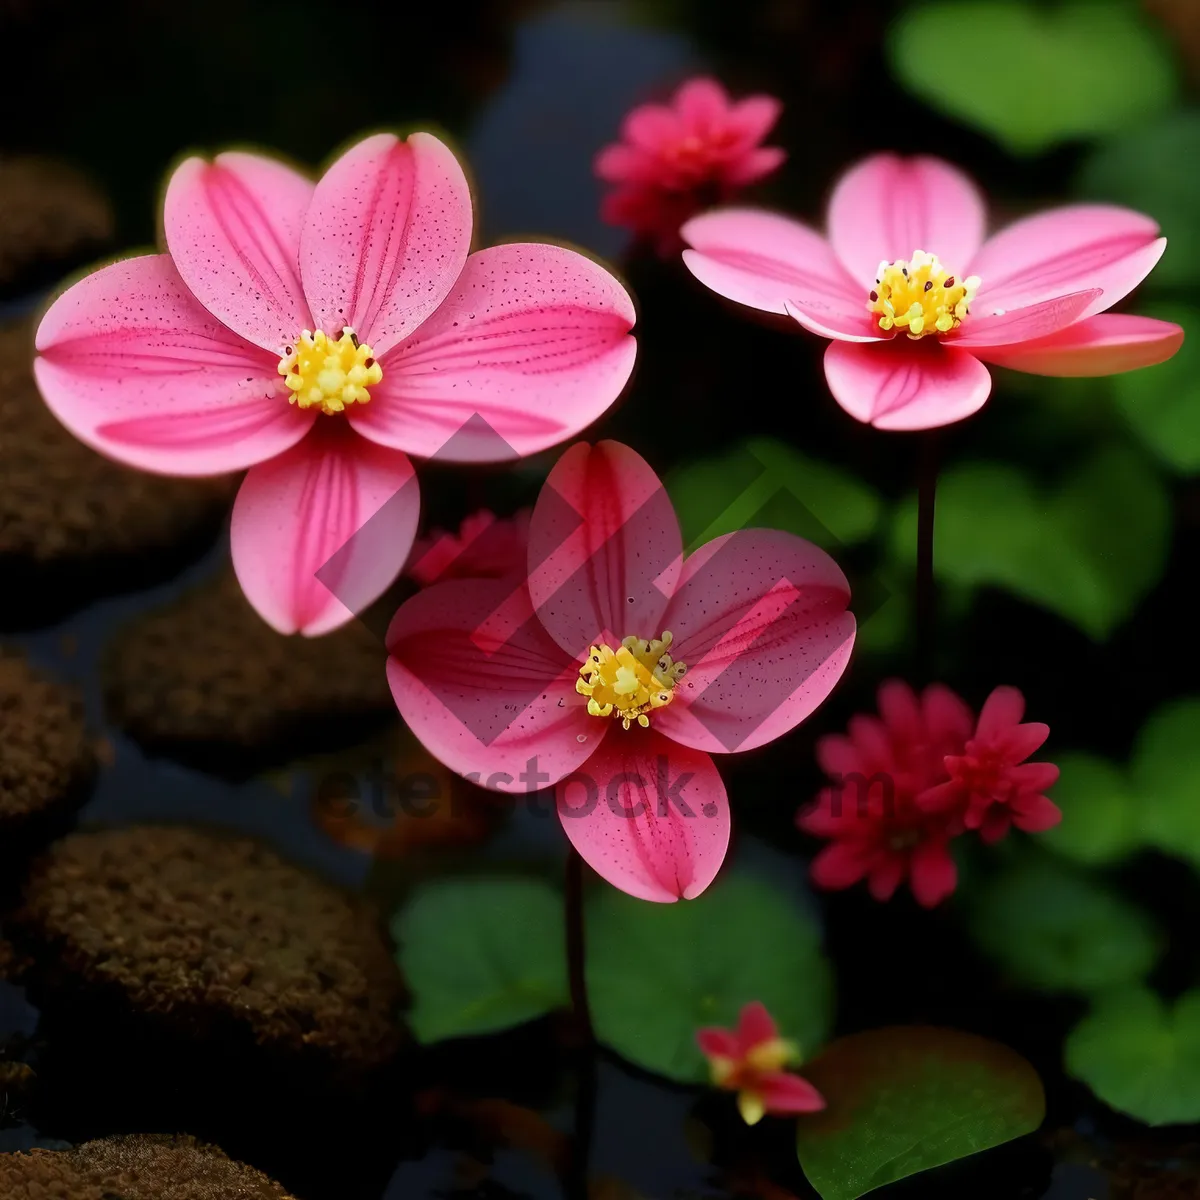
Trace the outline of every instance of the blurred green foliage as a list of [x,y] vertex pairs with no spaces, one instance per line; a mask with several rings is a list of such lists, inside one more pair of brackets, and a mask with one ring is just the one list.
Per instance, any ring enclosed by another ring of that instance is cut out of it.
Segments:
[[851,1200],[897,1180],[989,1148],[1038,1129],[1045,1115],[1045,1099],[1041,1082],[1031,1065],[1010,1049],[998,1043],[957,1030],[905,1026],[859,1033],[833,1042],[805,1072],[827,1100],[827,1110],[797,1122],[797,1150],[805,1175],[824,1200]]
[[1088,1085],[1106,1104],[1152,1126],[1200,1123],[1200,991],[1190,991],[1169,1004],[1145,988],[1131,988],[1112,992],[1097,1000],[1092,1010],[1069,1035],[1065,1049],[1065,1061],[1068,1072]]

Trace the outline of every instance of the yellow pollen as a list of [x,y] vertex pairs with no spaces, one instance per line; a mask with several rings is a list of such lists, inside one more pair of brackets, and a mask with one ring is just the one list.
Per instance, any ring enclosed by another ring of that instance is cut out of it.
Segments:
[[946,271],[936,256],[917,249],[909,260],[899,260],[893,263],[882,262],[867,304],[868,311],[879,315],[878,325],[882,330],[904,329],[910,339],[916,340],[931,334],[945,334],[958,327],[970,312],[970,306],[980,285],[980,280],[976,275],[961,280]]
[[759,1044],[748,1051],[745,1056],[745,1062],[752,1069],[759,1072],[779,1072],[789,1065],[799,1061],[800,1057],[798,1045],[789,1039],[776,1038]]
[[588,712],[593,716],[618,719],[627,731],[635,720],[641,727],[649,727],[651,712],[672,702],[678,681],[686,671],[686,664],[674,661],[667,651],[673,640],[671,632],[663,632],[660,638],[648,641],[634,636],[626,637],[615,651],[606,644],[593,645],[576,681],[576,692],[588,698]]
[[280,359],[278,370],[290,392],[289,401],[303,409],[318,407],[327,415],[339,413],[352,403],[367,404],[371,398],[368,389],[382,380],[382,370],[369,346],[360,344],[352,329],[346,326],[337,340],[332,340],[322,331],[303,331],[298,344]]

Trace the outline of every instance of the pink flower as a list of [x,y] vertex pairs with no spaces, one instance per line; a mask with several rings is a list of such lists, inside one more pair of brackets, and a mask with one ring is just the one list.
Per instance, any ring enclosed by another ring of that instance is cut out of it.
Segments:
[[917,803],[929,813],[960,812],[966,829],[978,830],[983,841],[992,843],[1004,837],[1012,825],[1025,832],[1042,832],[1061,823],[1061,810],[1043,793],[1059,779],[1059,767],[1049,763],[1030,763],[1025,761],[1042,746],[1050,732],[1044,723],[1020,723],[1026,704],[1020,691],[1012,687],[997,687],[986,700],[973,733],[962,749],[944,758],[949,780],[922,792]]
[[482,509],[464,518],[457,535],[436,529],[428,537],[417,539],[405,573],[423,587],[447,578],[500,578],[525,572],[527,557],[528,528],[531,512],[523,508],[511,518],[498,518],[488,510]]
[[807,329],[831,340],[825,355],[825,375],[835,399],[854,418],[888,430],[922,430],[961,420],[983,407],[992,386],[985,362],[1041,375],[1080,376],[1111,374],[1160,363],[1180,349],[1184,331],[1174,323],[1106,312],[1145,279],[1166,245],[1153,219],[1123,208],[1099,205],[1066,206],[1018,221],[984,242],[985,210],[981,194],[969,177],[939,159],[882,154],[868,158],[844,175],[831,197],[826,239],[799,222],[763,211],[732,209],[699,215],[682,228],[687,266],[704,284],[727,298],[769,312],[789,315]]
[[955,890],[958,872],[947,845],[963,829],[957,811],[929,811],[918,805],[917,798],[947,780],[946,755],[961,751],[973,728],[973,716],[967,705],[946,686],[933,684],[918,697],[906,683],[894,680],[883,683],[878,692],[879,716],[859,715],[851,719],[846,735],[828,735],[817,741],[817,759],[833,784],[821,792],[814,806],[797,813],[797,824],[803,831],[832,840],[812,863],[812,878],[820,888],[844,889],[866,879],[873,898],[886,902],[906,878],[919,904],[933,908]]
[[812,1084],[784,1069],[800,1061],[799,1050],[795,1043],[779,1036],[775,1022],[761,1002],[752,1002],[742,1009],[736,1029],[704,1028],[697,1032],[697,1045],[709,1060],[713,1085],[738,1093],[738,1109],[747,1124],[756,1124],[765,1115],[790,1115],[814,1112],[826,1108],[824,1099]]
[[646,462],[626,445],[577,443],[561,456],[540,493],[530,523],[528,572],[524,581],[450,580],[427,588],[401,606],[388,632],[389,679],[401,716],[432,754],[451,769],[493,791],[529,793],[552,785],[562,828],[580,855],[610,883],[639,898],[665,902],[697,896],[711,883],[725,856],[731,829],[727,795],[711,754],[749,750],[779,737],[808,716],[826,697],[844,671],[856,633],[846,578],[826,553],[793,535],[775,530],[744,530],[717,538],[683,560],[680,526],[663,486]]
[[681,85],[668,104],[645,104],[630,111],[622,125],[622,140],[601,150],[594,161],[597,177],[616,186],[603,200],[602,214],[607,223],[628,227],[639,235],[656,241],[662,253],[674,253],[680,248],[679,229],[686,219],[710,204],[728,202],[742,188],[773,173],[786,158],[783,149],[760,145],[780,116],[781,103],[768,95],[754,95],[733,103],[718,80],[697,77]]
[[548,244],[507,244],[470,254],[472,207],[466,176],[451,150],[427,133],[402,140],[389,134],[372,135],[346,151],[316,183],[279,161],[239,152],[185,160],[170,178],[163,208],[166,253],[135,257],[101,268],[59,296],[37,329],[36,376],[48,406],[79,439],[116,460],[166,475],[208,475],[248,468],[231,519],[233,562],[246,596],[267,622],[282,633],[322,634],[346,622],[390,586],[409,554],[418,518],[418,491],[408,454],[465,462],[493,461],[533,453],[575,435],[611,405],[630,375],[635,353],[632,299],[609,273],[582,255]]

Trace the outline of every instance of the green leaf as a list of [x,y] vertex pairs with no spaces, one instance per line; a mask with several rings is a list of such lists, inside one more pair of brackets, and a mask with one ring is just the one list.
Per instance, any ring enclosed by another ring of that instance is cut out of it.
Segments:
[[1020,0],[959,0],[913,8],[892,27],[887,47],[892,69],[904,86],[935,108],[991,136],[1015,154],[1035,154],[1067,141],[1094,137],[1128,129],[1170,107],[1179,88],[1175,67],[1166,43],[1127,0],[1082,0],[1051,9]]
[[416,997],[409,1021],[417,1040],[428,1043],[454,1037],[489,1033],[528,1021],[569,1003],[560,894],[541,881],[510,878],[438,880],[423,886],[393,919],[392,931],[398,945],[400,966]]
[[1063,823],[1039,835],[1041,843],[1061,854],[1086,865],[1104,865],[1122,860],[1138,849],[1142,842],[1138,807],[1122,770],[1110,762],[1085,753],[1067,753],[1054,756],[1062,774],[1054,787],[1052,797],[1063,811]]
[[1087,1084],[1104,1103],[1152,1126],[1200,1122],[1200,991],[1188,992],[1170,1008],[1152,992],[1138,987],[1105,996],[1069,1035],[1065,1047],[1066,1071]]
[[1158,220],[1169,243],[1162,258],[1143,286],[1148,290],[1184,286],[1200,278],[1200,174],[1195,167],[1200,155],[1200,111],[1177,112],[1164,120],[1108,143],[1094,152],[1081,169],[1075,191],[1085,201],[1109,201],[1142,211]]
[[1113,376],[1108,381],[1116,406],[1142,441],[1162,461],[1181,474],[1200,473],[1200,340],[1200,310],[1180,304],[1159,304],[1142,307],[1143,314],[1182,325],[1186,333],[1184,344],[1174,357],[1158,365]]
[[1143,979],[1154,966],[1163,948],[1160,934],[1148,917],[1138,908],[1066,864],[1042,856],[1013,865],[991,880],[978,892],[970,914],[970,928],[980,947],[1018,982],[1044,991],[1088,994]]
[[796,1040],[806,1054],[815,1050],[828,1033],[832,1009],[832,980],[813,920],[790,896],[757,878],[732,873],[692,901],[652,905],[608,888],[594,898],[588,909],[587,966],[591,1012],[598,1039],[634,1064],[682,1082],[708,1082],[708,1067],[695,1042],[697,1030],[710,1025],[733,1027],[744,1004],[757,999],[766,1005],[785,1036]]
[[747,527],[779,528],[799,535],[828,550],[863,541],[875,528],[881,509],[879,495],[850,475],[833,466],[803,456],[787,444],[768,438],[753,438],[721,458],[699,460],[674,470],[664,482],[680,519],[685,544],[691,549],[717,536]]
[[1137,797],[1145,840],[1169,854],[1187,859],[1200,867],[1200,699],[1192,698],[1171,703],[1158,710],[1140,731],[1131,762],[1131,783]]
[[826,1099],[826,1110],[798,1121],[798,1155],[807,1178],[825,1200],[851,1200],[884,1185],[989,1148],[1037,1130],[1045,1116],[1045,1101],[1041,1080],[1027,1061],[1001,1044],[961,1031],[919,1027],[895,1027],[861,1033],[837,1040],[803,1070]]
[[[1068,475],[1055,493],[1044,494],[1014,467],[991,463],[964,464],[947,470],[939,481],[935,517],[935,571],[945,583],[969,587],[996,586],[1057,613],[1097,641],[1105,640],[1131,613],[1161,575],[1169,548],[1172,504],[1162,481],[1140,455],[1118,445],[1101,449]],[[909,561],[916,536],[916,501],[910,497],[898,510],[891,545],[897,563]]]

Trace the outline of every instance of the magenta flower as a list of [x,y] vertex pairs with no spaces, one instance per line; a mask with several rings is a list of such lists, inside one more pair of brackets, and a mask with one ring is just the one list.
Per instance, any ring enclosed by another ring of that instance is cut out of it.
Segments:
[[709,885],[723,861],[731,830],[726,790],[710,755],[756,748],[784,734],[808,716],[832,690],[848,660],[855,634],[846,578],[827,554],[796,536],[775,530],[743,530],[713,540],[684,560],[678,519],[661,483],[646,462],[626,445],[610,441],[572,446],[559,460],[538,497],[530,524],[526,581],[452,580],[427,588],[401,606],[388,632],[389,679],[401,716],[432,754],[451,769],[489,789],[508,792],[554,787],[558,816],[573,847],[607,881],[636,897],[662,902],[695,897]]
[[633,109],[624,120],[620,141],[603,148],[594,160],[597,177],[616,186],[603,198],[602,215],[608,223],[629,228],[637,235],[655,240],[661,253],[676,253],[680,247],[679,230],[685,220],[709,205],[730,201],[742,188],[774,172],[787,156],[781,148],[760,145],[780,117],[781,103],[768,95],[754,95],[733,103],[718,80],[701,77],[684,82],[667,104],[646,104]]
[[531,513],[526,507],[509,518],[499,518],[484,508],[464,518],[457,534],[437,529],[415,542],[404,573],[422,586],[452,578],[502,578],[525,573],[527,558],[528,529]]
[[[316,183],[273,159],[238,152],[185,160],[170,178],[162,214],[167,253],[131,258],[99,269],[58,297],[37,331],[36,376],[48,406],[79,439],[114,459],[156,473],[206,476],[250,467],[234,505],[232,559],[246,596],[267,622],[283,633],[322,634],[344,623],[376,597],[393,581],[409,554],[418,518],[418,492],[408,455],[467,462],[490,461],[534,453],[580,432],[613,402],[629,377],[635,354],[632,299],[607,271],[578,253],[547,244],[507,244],[471,253],[472,205],[466,177],[452,151],[431,135],[418,133],[403,141],[389,134],[372,135],[346,151]],[[368,536],[351,539],[387,503],[389,511]]]
[[1042,723],[1021,723],[1026,703],[1020,691],[1012,687],[996,687],[984,704],[973,734],[962,749],[944,758],[949,779],[919,795],[917,804],[929,813],[959,812],[966,829],[978,830],[983,842],[994,842],[1004,837],[1012,825],[1025,832],[1042,832],[1061,823],[1061,810],[1043,793],[1059,779],[1059,767],[1049,763],[1030,763],[1026,761],[1048,739],[1049,727]]
[[969,177],[939,159],[882,154],[868,158],[844,175],[830,199],[826,239],[796,220],[762,211],[733,209],[702,214],[684,226],[685,262],[700,281],[725,297],[764,311],[789,315],[805,328],[831,340],[824,359],[827,382],[837,402],[854,418],[886,430],[920,430],[952,423],[975,413],[988,399],[992,383],[985,362],[1045,376],[1110,375],[1170,359],[1183,342],[1183,329],[1171,323],[1138,316],[1106,314],[1151,271],[1166,247],[1155,220],[1134,211],[1100,204],[1063,207],[1018,221],[986,241],[983,197]]
[[957,810],[921,807],[917,798],[947,780],[946,755],[961,751],[973,728],[973,716],[966,704],[945,685],[931,685],[918,697],[906,683],[892,679],[878,689],[879,716],[859,715],[852,718],[846,734],[820,737],[816,749],[819,765],[832,781],[812,806],[797,813],[797,825],[804,831],[831,840],[812,862],[811,875],[818,887],[836,890],[848,888],[865,879],[875,900],[888,901],[906,879],[921,906],[933,908],[953,892],[957,884],[957,870],[947,844],[964,830]]
[[714,1085],[738,1093],[738,1110],[747,1124],[757,1124],[766,1114],[783,1116],[815,1112],[825,1108],[825,1100],[813,1085],[785,1069],[800,1062],[800,1051],[794,1042],[780,1037],[775,1023],[763,1004],[754,1001],[742,1008],[736,1030],[715,1027],[700,1029],[697,1034],[697,1044],[708,1060]]

